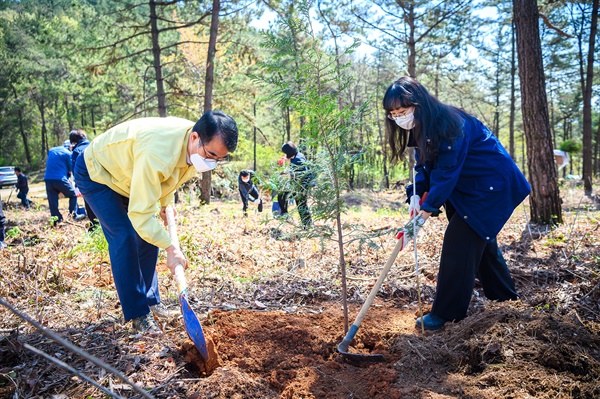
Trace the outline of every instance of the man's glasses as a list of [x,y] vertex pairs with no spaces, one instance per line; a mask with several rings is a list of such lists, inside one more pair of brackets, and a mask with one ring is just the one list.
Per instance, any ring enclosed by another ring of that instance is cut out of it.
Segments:
[[217,163],[218,164],[223,164],[228,162],[232,159],[231,158],[229,154],[224,157],[218,157],[214,152],[207,150],[203,143],[201,139],[199,139],[199,142],[203,150],[204,156],[205,154],[204,159],[213,161]]

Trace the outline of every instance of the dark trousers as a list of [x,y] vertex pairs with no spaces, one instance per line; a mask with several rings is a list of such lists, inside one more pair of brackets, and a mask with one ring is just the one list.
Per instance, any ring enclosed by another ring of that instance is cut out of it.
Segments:
[[2,207],[2,202],[0,197],[0,242],[3,242],[5,238],[5,232],[6,220]]
[[71,184],[65,180],[45,180],[46,189],[47,195],[51,216],[56,217],[58,222],[63,220],[62,214],[60,213],[58,205],[59,203],[59,193],[61,193],[67,198],[69,198],[69,214],[74,215],[77,209],[77,198],[76,193]]
[[252,187],[252,189],[251,190],[247,192],[248,196],[245,196],[243,191],[241,189],[239,190],[240,194],[243,204],[243,212],[246,212],[248,208],[248,201],[250,196],[253,197],[253,201],[254,200],[259,198],[259,193],[256,187]]
[[[293,197],[296,202],[298,211],[302,222],[303,226],[308,227],[312,225],[312,218],[309,209],[307,205],[307,196],[302,193],[294,193]],[[277,200],[279,204],[281,211],[281,215],[284,215],[288,213],[288,200],[292,193],[286,192],[282,192],[277,195]]]
[[87,203],[99,221],[102,228],[108,244],[113,276],[123,312],[126,321],[150,313],[149,307],[160,302],[156,265],[158,258],[158,248],[142,239],[134,229],[127,214],[129,199],[120,195],[105,185],[94,182],[89,176],[85,163],[84,157],[79,157],[76,162],[74,176],[78,187]]
[[471,299],[475,281],[477,276],[488,299],[501,301],[518,299],[518,295],[506,263],[498,247],[496,239],[487,241],[476,233],[455,211],[451,204],[447,203],[446,208],[449,224],[445,233],[441,256],[435,297],[431,313],[448,320],[460,320],[465,317]]
[[20,190],[17,196],[21,201],[21,202],[24,207],[29,208],[31,203],[31,201],[27,198],[28,190]]
[[93,211],[86,201],[84,199],[84,207],[86,211],[86,215],[91,223],[88,229],[88,231],[92,231],[94,229],[99,225],[98,222],[97,218]]

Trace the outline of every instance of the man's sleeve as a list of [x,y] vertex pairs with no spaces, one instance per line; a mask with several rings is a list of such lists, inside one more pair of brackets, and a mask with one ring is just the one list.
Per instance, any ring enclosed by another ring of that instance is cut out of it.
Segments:
[[157,211],[157,206],[161,193],[161,184],[167,169],[163,162],[149,154],[141,154],[135,158],[132,174],[130,192],[136,195],[131,195],[128,210],[128,215],[134,228],[141,238],[150,243],[160,248],[164,249],[171,245],[171,239],[159,221],[154,217]]

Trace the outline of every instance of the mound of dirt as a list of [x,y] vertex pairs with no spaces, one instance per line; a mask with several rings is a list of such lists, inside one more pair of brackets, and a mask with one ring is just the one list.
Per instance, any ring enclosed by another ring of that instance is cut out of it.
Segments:
[[[554,315],[534,310],[517,302],[493,305],[458,323],[449,325],[439,332],[428,334],[424,340],[398,338],[393,346],[402,354],[401,361],[404,370],[415,370],[411,374],[418,384],[428,385],[427,375],[436,372],[441,375],[445,369],[452,372],[447,380],[449,392],[459,392],[463,398],[553,398],[557,397],[596,398],[600,396],[600,337],[592,333],[575,317]],[[428,367],[432,373],[422,373]]]
[[351,350],[363,352],[375,352],[383,354],[386,362],[378,364],[353,364],[348,362],[336,351],[336,347],[343,337],[343,318],[337,307],[330,307],[319,314],[293,315],[276,312],[257,312],[246,310],[231,312],[215,311],[211,313],[212,325],[204,331],[211,336],[217,347],[217,351],[226,365],[194,387],[196,397],[234,397],[222,392],[217,396],[213,396],[216,384],[223,388],[223,377],[234,378],[237,391],[244,391],[243,398],[264,398],[278,396],[284,398],[376,398],[385,399],[402,397],[395,383],[400,376],[398,370],[394,368],[394,363],[398,358],[398,354],[390,352],[389,342],[394,320],[401,312],[397,309],[374,309],[370,316],[378,320],[389,320],[382,323],[374,323],[368,315]]

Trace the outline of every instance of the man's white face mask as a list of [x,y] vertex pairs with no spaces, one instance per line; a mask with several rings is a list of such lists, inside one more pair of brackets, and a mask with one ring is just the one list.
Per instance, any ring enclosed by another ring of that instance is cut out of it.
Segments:
[[242,181],[246,183],[249,182],[250,178],[248,177],[242,177]]
[[405,115],[401,116],[394,117],[393,119],[398,126],[406,130],[410,130],[410,129],[414,128],[414,112],[410,112]]
[[[217,166],[217,161],[210,159],[206,159],[199,155],[197,151],[190,156],[190,160],[197,171],[201,173],[212,170]],[[200,144],[200,139],[198,142],[198,151]]]

